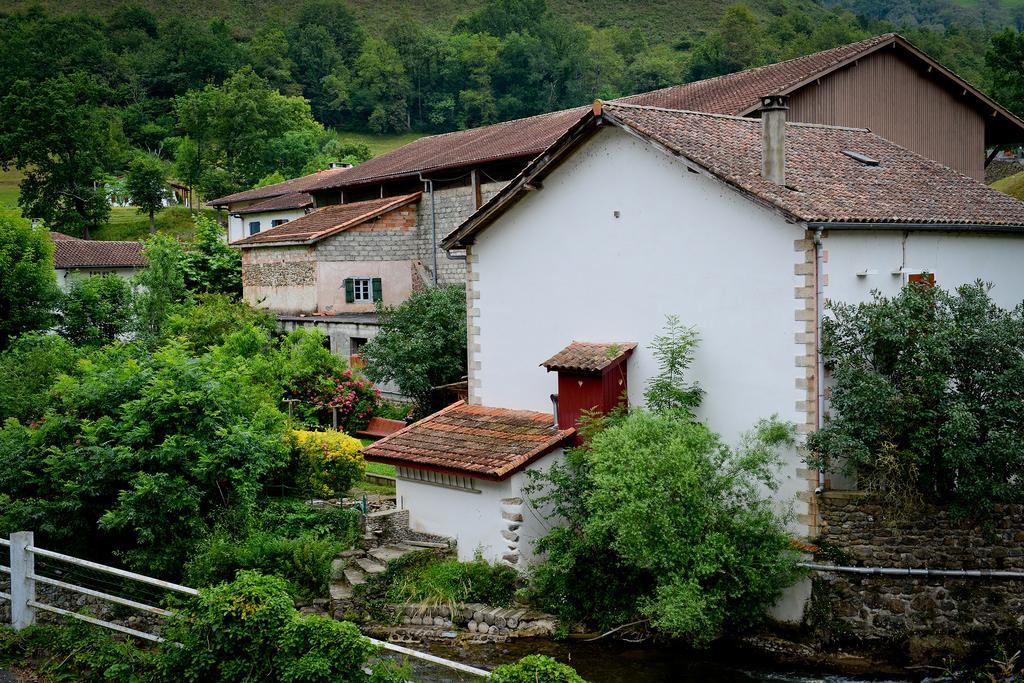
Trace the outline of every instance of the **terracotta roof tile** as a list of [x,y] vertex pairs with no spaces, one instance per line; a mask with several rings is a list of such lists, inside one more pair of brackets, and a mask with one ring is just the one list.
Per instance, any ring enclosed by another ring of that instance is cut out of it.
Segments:
[[55,239],[54,268],[59,269],[102,267],[132,268],[145,266],[149,263],[143,254],[143,246],[141,242],[127,241],[107,241],[85,240],[63,236],[67,239]]
[[225,206],[232,203],[270,198],[286,194],[305,191],[314,185],[352,170],[351,168],[336,168],[319,171],[314,173],[258,188],[242,191],[208,201],[207,204],[211,206]]
[[244,207],[232,212],[239,215],[283,210],[308,208],[313,206],[313,200],[310,194],[299,192],[292,192],[267,199]]
[[80,239],[66,234],[54,231],[50,231],[49,234],[51,238],[54,242],[61,241],[81,241]]
[[540,365],[550,370],[570,370],[590,372],[599,372],[627,358],[637,346],[636,342],[618,343],[595,343],[574,341]]
[[[870,223],[913,223],[1003,226],[1024,226],[1024,203],[934,161],[910,151],[866,130],[788,122],[785,135],[786,187],[776,184],[761,177],[761,121],[754,119],[608,103],[602,109],[610,118],[699,164],[718,177],[801,220],[811,222]],[[880,162],[876,165],[867,165],[846,154],[850,150]]]
[[414,193],[408,195],[358,202],[325,206],[301,217],[259,233],[231,242],[232,246],[248,247],[289,243],[311,243],[360,224],[372,218],[418,200],[421,193]]
[[442,471],[455,472],[488,479],[504,479],[560,445],[575,433],[574,429],[560,430],[554,428],[552,415],[548,413],[476,406],[460,401],[365,448],[363,452],[368,460]]

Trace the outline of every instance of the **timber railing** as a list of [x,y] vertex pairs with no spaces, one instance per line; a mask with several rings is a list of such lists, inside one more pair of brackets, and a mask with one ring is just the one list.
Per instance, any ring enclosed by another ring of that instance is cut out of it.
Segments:
[[[124,580],[145,586],[192,597],[200,594],[196,589],[114,567],[104,565],[35,546],[33,532],[14,532],[9,539],[0,538],[0,548],[6,547],[9,552],[9,565],[0,565],[0,573],[10,576],[10,592],[0,591],[0,599],[10,602],[11,622],[16,632],[36,623],[36,611],[43,611],[82,621],[153,642],[165,642],[161,636],[41,602],[37,599],[36,584],[44,584],[72,593],[90,597],[160,617],[173,617],[173,612],[154,605],[103,590],[73,583],[71,577],[62,575],[62,579],[36,573],[36,559],[41,558],[91,573]],[[488,671],[383,641],[367,638],[373,644],[384,649],[461,672],[486,678],[491,676]]]

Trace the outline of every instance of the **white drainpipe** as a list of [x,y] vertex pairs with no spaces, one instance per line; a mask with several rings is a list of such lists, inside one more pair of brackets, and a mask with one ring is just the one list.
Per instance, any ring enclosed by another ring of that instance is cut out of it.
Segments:
[[[823,355],[821,350],[822,328],[824,302],[822,228],[818,227],[815,231],[813,240],[815,252],[815,305],[816,309],[815,316],[816,395],[816,427],[820,430],[824,423],[825,393],[825,379]],[[815,491],[815,495],[819,495],[824,491],[825,483],[825,467],[819,467],[818,474],[818,485]]]

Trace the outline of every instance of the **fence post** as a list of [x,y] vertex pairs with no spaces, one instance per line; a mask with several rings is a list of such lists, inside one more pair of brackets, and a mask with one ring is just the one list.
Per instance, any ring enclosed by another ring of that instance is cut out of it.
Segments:
[[10,538],[11,598],[11,608],[12,626],[16,632],[35,623],[35,608],[28,603],[36,601],[35,588],[35,581],[29,577],[34,574],[34,555],[26,549],[34,544],[34,535],[32,531],[12,532]]

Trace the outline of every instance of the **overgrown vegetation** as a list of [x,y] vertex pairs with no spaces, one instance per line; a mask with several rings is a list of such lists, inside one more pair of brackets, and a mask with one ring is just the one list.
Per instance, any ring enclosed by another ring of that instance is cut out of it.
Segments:
[[53,266],[53,245],[45,231],[33,227],[26,222],[8,217],[0,217],[0,350],[6,348],[12,338],[25,332],[45,329],[51,321],[51,306],[59,297]]
[[137,293],[118,278],[88,278],[62,298],[57,335],[23,334],[0,356],[1,384],[6,390],[0,416],[6,419],[0,431],[0,533],[32,528],[42,544],[108,562],[114,557],[142,572],[180,581],[185,572],[200,585],[233,578],[236,569],[257,568],[284,576],[296,597],[325,591],[330,560],[352,540],[353,519],[334,519],[327,510],[304,516],[290,509],[288,530],[267,518],[268,494],[311,497],[343,494],[362,474],[361,442],[344,435],[301,432],[293,436],[280,402],[295,385],[345,373],[343,363],[324,349],[322,333],[302,331],[279,337],[273,319],[224,294],[195,294],[222,288],[217,244],[189,255],[174,241],[156,234],[147,246],[150,265],[143,273]]
[[823,328],[823,356],[833,379],[830,420],[807,441],[815,455],[811,465],[837,467],[858,475],[863,487],[905,505],[919,498],[951,506],[961,514],[986,516],[996,503],[1024,501],[1019,478],[1024,466],[1024,403],[1019,392],[1024,380],[1024,306],[1003,310],[991,300],[989,285],[979,282],[950,291],[921,284],[910,284],[892,299],[875,292],[870,302],[854,305],[831,302]]
[[568,451],[564,462],[536,475],[528,493],[537,510],[548,510],[553,527],[536,545],[548,558],[536,569],[531,587],[539,604],[569,622],[583,622],[603,629],[633,621],[702,647],[727,631],[743,630],[763,618],[764,611],[798,575],[783,520],[764,494],[775,487],[781,450],[794,446],[795,427],[773,419],[760,422],[735,450],[705,425],[693,419],[695,384],[688,383],[678,370],[689,365],[695,334],[670,317],[668,329],[658,342],[665,375],[650,384],[647,399],[686,396],[686,401],[669,400],[660,411],[637,409],[589,420],[581,426],[584,444]]
[[38,661],[40,672],[57,680],[154,682],[236,683],[242,681],[281,681],[293,683],[327,683],[334,680],[352,683],[404,683],[410,673],[387,661],[369,664],[377,649],[352,624],[318,616],[301,616],[294,608],[283,580],[253,572],[242,572],[231,582],[203,590],[198,597],[181,607],[163,632],[168,641],[155,647],[141,647],[133,641],[116,641],[108,631],[83,625],[59,626],[33,626],[18,634],[0,629],[0,665]]
[[544,655],[528,655],[515,663],[497,667],[492,673],[491,680],[497,683],[536,683],[540,681],[544,683],[587,683],[584,679],[571,667]]
[[435,551],[426,550],[409,554],[389,562],[384,572],[369,576],[367,582],[356,589],[355,602],[357,609],[368,613],[377,620],[388,620],[395,616],[386,610],[395,604],[414,603],[453,605],[467,603],[479,603],[501,607],[510,606],[521,580],[517,572],[509,567],[490,563],[479,557],[469,562],[460,562],[454,559],[439,558]]
[[367,363],[366,374],[376,382],[394,381],[404,394],[415,399],[420,415],[430,412],[432,389],[437,386],[456,381],[466,375],[466,303],[464,286],[454,284],[415,292],[398,306],[377,305],[380,318],[380,330],[362,349],[361,354]]

